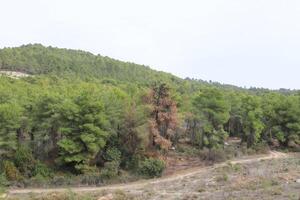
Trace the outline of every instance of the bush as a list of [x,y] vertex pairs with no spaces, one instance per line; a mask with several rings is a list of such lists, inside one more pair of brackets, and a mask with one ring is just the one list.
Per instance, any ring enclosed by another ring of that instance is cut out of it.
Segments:
[[107,150],[104,156],[105,160],[110,161],[115,161],[120,162],[121,158],[121,152],[116,148],[111,148],[107,149]]
[[80,176],[79,179],[80,177],[80,183],[84,185],[98,185],[102,183],[102,179],[101,175],[98,174],[100,173],[88,173],[90,174],[85,174]]
[[87,164],[77,164],[75,167],[75,168],[77,171],[78,172],[81,174],[87,174],[94,173],[98,172],[98,168],[94,165],[91,166]]
[[48,185],[50,180],[45,177],[39,174],[37,174],[37,175],[29,179],[24,180],[23,183],[25,187],[44,187]]
[[1,173],[0,176],[0,189],[1,187],[5,187],[9,186],[9,183],[7,179],[5,174],[3,173]]
[[18,169],[22,174],[23,175],[27,177],[31,177],[35,175],[33,174],[36,162],[34,158],[30,149],[22,146],[18,148],[14,156],[14,162],[16,165],[16,166]]
[[142,160],[143,156],[142,156],[138,154],[135,154],[133,155],[127,159],[124,165],[124,168],[128,170],[136,171],[138,167],[140,161]]
[[58,186],[69,185],[71,184],[71,180],[69,176],[57,175],[58,176],[54,176],[51,181],[51,185]]
[[109,179],[117,176],[118,174],[121,161],[121,153],[118,149],[113,147],[106,150],[104,157],[104,158],[107,162],[105,163],[103,168],[101,169],[100,176],[101,177],[104,179]]
[[116,161],[111,161],[113,162],[106,162],[103,169],[101,169],[100,176],[105,179],[109,179],[117,176],[118,174],[120,163]]
[[13,162],[9,161],[4,161],[3,165],[5,173],[7,180],[12,181],[18,181],[22,180],[22,177],[20,173],[16,167],[15,166]]
[[231,159],[235,157],[239,157],[241,155],[241,151],[240,153],[239,150],[233,146],[227,146],[226,148],[225,146],[224,152],[225,150],[225,154],[227,159]]
[[225,149],[205,149],[200,152],[200,157],[202,160],[206,160],[214,162],[222,162],[226,160],[227,159],[226,154],[224,150]]
[[261,143],[257,143],[253,148],[254,149],[256,153],[260,153],[263,154],[268,153],[270,149],[268,145],[264,142],[259,142]]
[[157,177],[161,176],[162,173],[165,168],[165,164],[164,161],[157,159],[151,158],[149,158],[147,159],[141,163],[140,162],[139,168],[138,170],[141,175],[146,176],[151,178],[153,177]]
[[47,166],[39,161],[38,160],[34,168],[33,175],[34,176],[41,176],[46,178],[48,177],[52,177],[53,175],[53,174],[52,170],[47,167]]
[[182,155],[193,156],[198,155],[200,150],[192,146],[182,145],[177,145],[177,152],[184,154]]

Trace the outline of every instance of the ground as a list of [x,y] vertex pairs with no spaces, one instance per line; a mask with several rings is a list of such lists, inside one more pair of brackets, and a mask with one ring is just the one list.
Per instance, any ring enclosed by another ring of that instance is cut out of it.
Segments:
[[258,155],[241,159],[234,160],[208,167],[198,167],[182,170],[175,174],[170,175],[157,179],[139,181],[134,183],[115,185],[97,188],[96,187],[84,188],[56,189],[37,189],[11,190],[9,193],[9,199],[58,199],[98,199],[102,200],[117,199],[121,200],[130,199],[142,200],[146,199],[153,200],[174,200],[221,199],[270,199],[275,200],[290,199],[299,200],[300,196],[300,183],[296,183],[300,176],[300,154],[285,154],[277,152],[272,152],[268,155]]
[[29,77],[32,76],[26,73],[15,71],[8,71],[0,70],[0,75],[4,75],[9,77],[17,79],[25,77]]

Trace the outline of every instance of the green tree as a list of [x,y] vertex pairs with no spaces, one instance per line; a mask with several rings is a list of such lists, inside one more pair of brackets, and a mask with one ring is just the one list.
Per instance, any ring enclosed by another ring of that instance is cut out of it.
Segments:
[[200,142],[206,146],[210,149],[219,145],[220,144],[224,144],[224,140],[227,136],[227,133],[224,131],[223,126],[229,119],[229,110],[230,108],[224,96],[221,91],[215,88],[207,88],[200,91],[202,92],[194,98],[193,104],[194,106],[194,113],[201,121],[201,125],[202,133],[201,137],[203,142]]
[[261,102],[259,97],[247,95],[247,96],[243,97],[242,102],[242,124],[243,128],[242,137],[242,142],[246,142],[248,147],[250,147],[258,142],[261,138],[262,131],[264,130],[263,115],[263,113],[261,107]]
[[31,139],[35,153],[39,158],[43,159],[47,158],[54,159],[58,156],[58,147],[57,143],[61,136],[59,130],[63,122],[61,118],[61,112],[60,108],[62,100],[62,98],[60,95],[53,93],[48,93],[39,97],[34,108],[33,113],[33,119],[34,123],[33,130],[31,134]]
[[0,104],[0,151],[4,151],[8,153],[17,149],[18,143],[18,135],[17,131],[21,126],[21,122],[20,122],[23,111],[22,106],[21,108],[18,104],[12,103],[3,103],[5,104]]
[[105,147],[106,141],[109,135],[109,122],[104,114],[104,106],[100,99],[88,93],[83,93],[74,99],[74,101],[64,101],[61,105],[61,117],[63,124],[59,131],[63,137],[58,141],[59,151],[59,156],[58,160],[60,164],[70,166],[78,171],[82,173],[91,170],[94,165],[93,161],[98,153]]

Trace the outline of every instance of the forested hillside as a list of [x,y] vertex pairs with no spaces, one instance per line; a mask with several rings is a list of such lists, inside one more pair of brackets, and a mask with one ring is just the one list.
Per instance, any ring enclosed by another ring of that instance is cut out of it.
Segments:
[[165,166],[163,157],[171,150],[177,150],[183,145],[197,149],[207,153],[206,159],[212,160],[219,154],[224,154],[223,149],[229,136],[240,138],[241,148],[254,150],[262,147],[278,148],[295,151],[300,150],[300,94],[296,92],[284,92],[264,90],[248,90],[236,87],[209,83],[188,79],[184,80],[167,73],[156,71],[144,66],[119,61],[85,52],[33,45],[28,45],[17,48],[7,48],[0,50],[0,69],[5,70],[26,72],[34,76],[15,79],[0,75],[0,186],[19,185],[30,186],[29,180],[38,182],[51,179],[53,185],[68,184],[65,177],[82,176],[82,184],[98,184],[104,180],[108,180],[126,173],[149,177],[160,176]]
[[156,71],[149,68],[149,67],[132,63],[119,61],[111,58],[98,55],[97,56],[90,53],[78,50],[70,50],[51,47],[45,47],[39,44],[35,44],[33,45],[26,45],[16,48],[5,48],[0,50],[0,69],[19,71],[35,75],[42,74],[67,75],[71,75],[87,79],[91,79],[95,78],[100,79],[114,79],[118,81],[128,81],[149,84],[156,80],[159,80],[171,83],[172,82],[178,83],[183,81],[178,78],[170,74]]

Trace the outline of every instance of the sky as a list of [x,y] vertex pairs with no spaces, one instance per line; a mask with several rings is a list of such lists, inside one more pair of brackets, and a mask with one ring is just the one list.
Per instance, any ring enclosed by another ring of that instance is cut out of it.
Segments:
[[84,50],[125,61],[129,61],[150,66],[151,68],[172,73],[183,78],[188,77],[247,87],[253,86],[274,89],[283,88],[300,89],[300,0],[125,0],[0,0],[0,48],[17,46],[30,43],[38,43],[51,46]]

